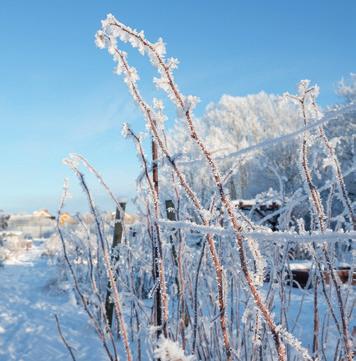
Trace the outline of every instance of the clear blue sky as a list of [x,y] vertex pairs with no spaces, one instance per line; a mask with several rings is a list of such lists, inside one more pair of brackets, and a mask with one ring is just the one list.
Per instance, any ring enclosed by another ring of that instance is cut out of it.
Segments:
[[[128,121],[138,129],[142,128],[141,116],[133,105],[120,78],[112,74],[113,64],[109,55],[95,47],[93,39],[102,19],[110,12],[129,25],[141,30],[153,41],[161,35],[168,45],[168,53],[182,61],[175,77],[185,93],[197,95],[202,99],[199,114],[207,103],[218,100],[222,94],[245,95],[263,90],[276,93],[293,90],[298,80],[308,78],[322,86],[320,100],[323,106],[338,101],[334,91],[338,80],[356,70],[356,2],[352,0],[249,1],[241,0],[218,1],[204,0],[156,1],[99,0],[0,0],[0,151],[1,155],[0,196],[0,208],[9,211],[32,211],[38,208],[56,209],[64,177],[71,173],[60,161],[70,152],[81,153],[94,163],[116,192],[129,198],[134,194],[134,181],[138,171],[136,157],[131,143],[120,137],[121,122]],[[80,207],[80,191],[75,186],[71,208]],[[142,58],[138,64],[143,76],[151,74]],[[110,205],[101,193],[99,203],[103,209]],[[149,95],[151,83],[145,82],[144,90]],[[135,61],[139,58],[132,55],[131,59]],[[77,182],[71,177],[72,186]]]

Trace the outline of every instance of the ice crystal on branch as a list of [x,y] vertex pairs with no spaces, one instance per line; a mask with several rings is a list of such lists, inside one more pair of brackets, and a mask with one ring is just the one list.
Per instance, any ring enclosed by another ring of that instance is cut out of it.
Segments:
[[154,109],[160,112],[162,112],[164,109],[164,104],[162,100],[155,98],[153,100],[153,105]]
[[121,133],[124,138],[128,138],[130,135],[130,128],[128,124],[129,123],[124,122],[122,128]]
[[95,38],[95,43],[99,49],[104,49],[106,45],[105,42],[105,36],[103,31],[100,30],[96,33]]

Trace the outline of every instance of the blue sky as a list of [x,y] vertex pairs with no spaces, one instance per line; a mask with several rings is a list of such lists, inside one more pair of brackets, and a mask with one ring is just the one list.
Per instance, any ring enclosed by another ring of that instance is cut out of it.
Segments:
[[[113,64],[109,55],[94,46],[94,35],[105,15],[110,12],[127,24],[140,30],[144,29],[147,37],[154,41],[161,35],[167,44],[169,55],[177,57],[181,63],[176,73],[176,79],[184,93],[197,95],[203,100],[197,113],[201,114],[208,103],[219,99],[222,94],[245,95],[263,90],[275,93],[294,91],[295,83],[307,77],[321,86],[320,103],[326,105],[340,101],[335,94],[336,82],[343,76],[356,71],[356,2],[352,0],[249,1],[237,0],[222,1],[202,0],[159,1],[97,0],[0,0],[0,151],[1,155],[0,208],[10,212],[31,211],[40,208],[56,209],[64,178],[71,173],[61,162],[69,152],[77,152],[85,156],[98,168],[117,194],[127,198],[133,197],[138,166],[132,144],[120,136],[121,122],[128,121],[137,129],[142,129],[142,119],[127,93],[121,79],[113,74]],[[150,79],[152,72],[144,59],[130,52],[130,57],[141,72],[141,78]],[[73,195],[70,207],[82,209],[82,196],[74,178],[70,177]],[[98,201],[103,209],[112,206],[102,193],[97,193]],[[141,83],[147,95],[155,93],[149,80]]]

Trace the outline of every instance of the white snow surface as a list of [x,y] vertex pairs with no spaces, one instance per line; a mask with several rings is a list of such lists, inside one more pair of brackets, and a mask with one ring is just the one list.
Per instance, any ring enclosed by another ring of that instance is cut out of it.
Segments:
[[24,252],[15,259],[10,259],[5,262],[4,266],[0,268],[0,361],[28,361],[71,360],[68,351],[60,340],[55,321],[54,314],[58,315],[61,323],[62,331],[67,341],[74,350],[77,360],[96,360],[100,361],[106,359],[99,341],[82,309],[76,305],[72,290],[66,291],[56,284],[58,272],[57,266],[51,263],[49,258],[42,255],[44,248],[44,242],[38,240],[33,243],[33,248]]

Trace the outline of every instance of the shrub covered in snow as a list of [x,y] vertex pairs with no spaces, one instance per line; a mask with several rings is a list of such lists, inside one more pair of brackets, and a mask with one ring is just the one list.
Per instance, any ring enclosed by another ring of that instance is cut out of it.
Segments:
[[21,232],[2,232],[0,236],[1,237],[0,244],[0,263],[11,257],[15,258],[21,253],[27,250],[32,247],[32,241],[24,238]]

